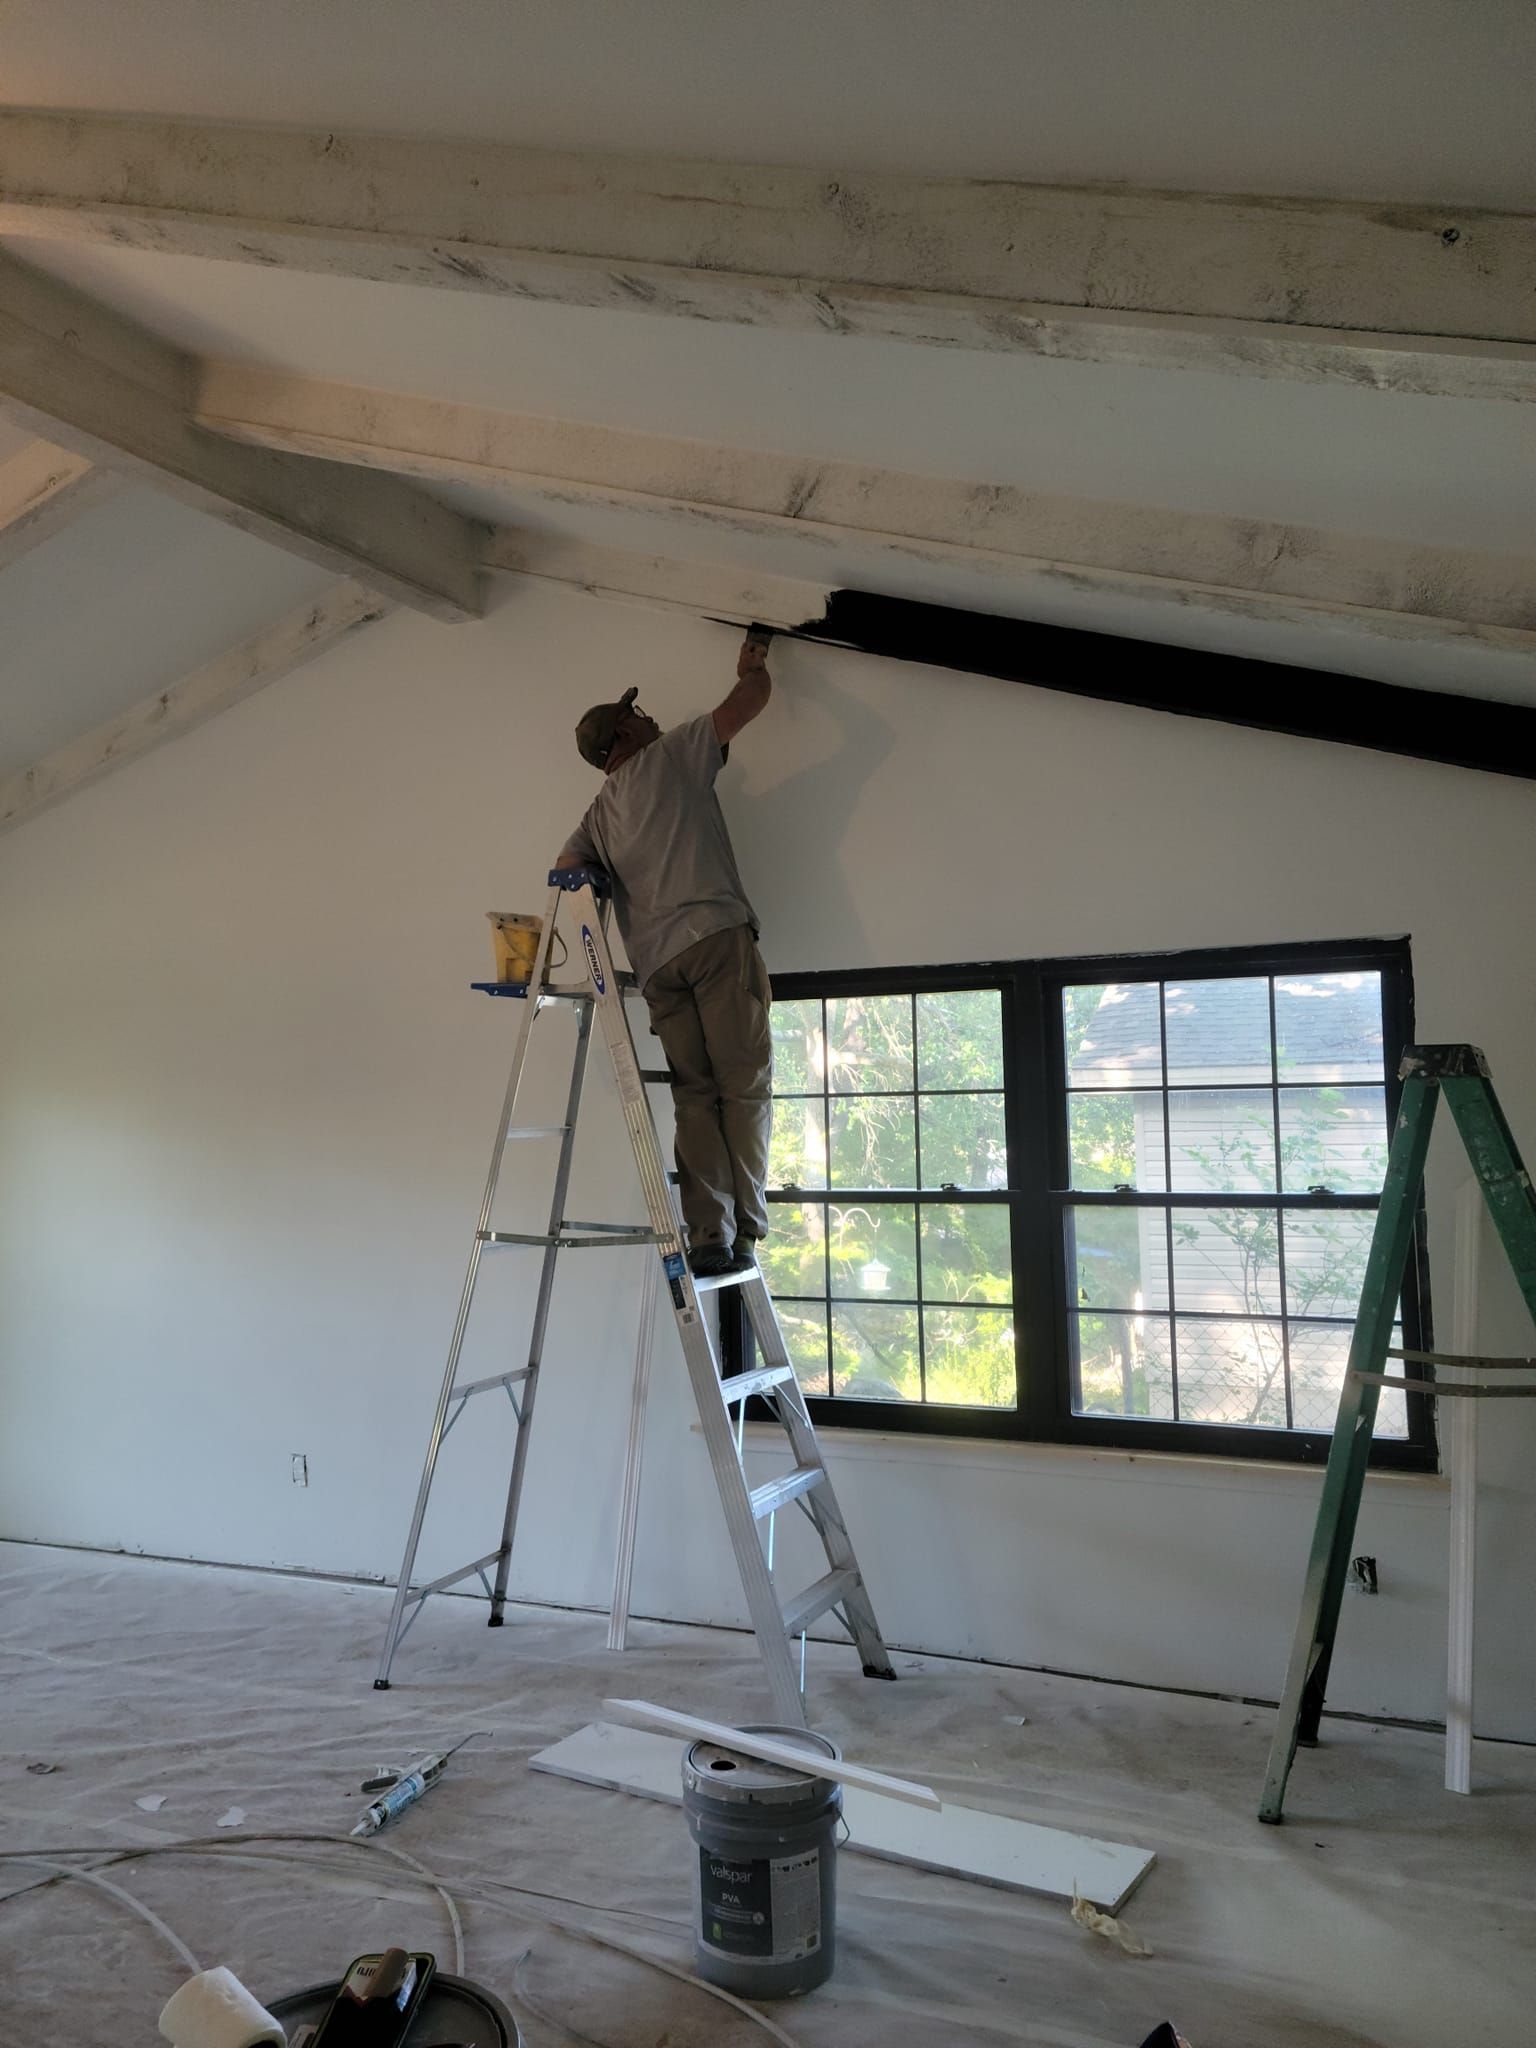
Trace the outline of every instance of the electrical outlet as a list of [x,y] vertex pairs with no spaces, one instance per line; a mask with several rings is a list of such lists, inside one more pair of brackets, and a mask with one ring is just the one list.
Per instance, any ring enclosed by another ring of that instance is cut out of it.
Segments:
[[294,1486],[307,1487],[309,1483],[307,1454],[297,1453],[292,1455],[291,1464],[291,1479]]

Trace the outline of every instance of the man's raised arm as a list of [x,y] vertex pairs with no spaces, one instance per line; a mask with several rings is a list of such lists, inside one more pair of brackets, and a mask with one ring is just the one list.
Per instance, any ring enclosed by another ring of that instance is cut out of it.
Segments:
[[736,685],[712,714],[717,739],[723,748],[749,723],[763,711],[770,700],[772,685],[766,662],[766,640],[748,633],[738,658]]

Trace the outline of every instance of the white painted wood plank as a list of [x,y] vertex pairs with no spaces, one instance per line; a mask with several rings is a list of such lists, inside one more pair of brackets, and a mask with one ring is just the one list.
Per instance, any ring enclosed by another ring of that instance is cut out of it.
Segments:
[[121,485],[121,479],[80,455],[43,440],[35,440],[0,465],[0,570],[65,528],[87,508],[105,502]]
[[[852,546],[902,565],[955,564],[1011,582],[1156,600],[1180,609],[1347,628],[1369,638],[1482,645],[1536,657],[1536,562],[1530,555],[1451,549],[1299,526],[1041,494],[989,482],[913,475],[862,465],[733,448],[362,389],[224,363],[205,364],[195,403],[197,419],[211,431],[264,448],[354,463],[421,480],[493,488],[567,509],[659,513],[685,525],[692,547],[707,534],[726,552],[745,537],[794,540],[824,553],[828,586],[839,581],[839,557]],[[520,532],[492,541],[487,559],[492,567],[558,575],[559,544]]]
[[1010,180],[932,180],[786,167],[541,151],[491,145],[9,110],[0,114],[0,234],[95,242],[347,276],[844,335],[885,334],[919,344],[1308,378],[1462,395],[1536,396],[1536,255],[1525,219],[1476,209],[1026,185]]
[[196,381],[192,360],[64,285],[0,254],[0,413],[92,461],[134,474],[197,509],[339,574],[363,579],[385,597],[450,621],[479,615],[485,529],[397,478],[361,479],[348,467],[234,445],[199,429],[187,409]]
[[834,586],[754,574],[749,570],[599,546],[563,537],[503,528],[495,531],[487,555],[487,568],[500,573],[531,576],[571,584],[591,595],[640,604],[654,610],[700,616],[744,626],[757,621],[785,629],[823,618]]
[[[1074,1891],[1107,1912],[1118,1912],[1156,1860],[1153,1852],[948,1802],[939,1813],[918,1809],[849,1786],[843,1808],[850,1835],[848,1851],[1009,1889],[1070,1900]],[[597,1721],[530,1759],[530,1768],[584,1783],[681,1805],[681,1752],[674,1738]]]
[[[797,1772],[806,1768],[806,1751],[775,1738],[637,1700],[612,1698],[605,1700],[604,1708],[621,1719],[657,1727],[692,1741],[705,1740]],[[931,1788],[844,1760],[836,1762],[817,1758],[817,1774],[891,1799],[938,1810],[943,1804]]]
[[[1466,1794],[1471,1792],[1474,1673],[1476,1531],[1480,1404],[1473,1399],[1442,1404],[1436,1409],[1442,1430],[1449,1430],[1450,1521],[1445,1784],[1448,1791]],[[1476,1179],[1463,1182],[1455,1201],[1451,1350],[1462,1355],[1476,1353],[1481,1226],[1485,1203]],[[1436,1368],[1453,1381],[1476,1376],[1453,1368]]]
[[118,768],[177,737],[285,675],[353,631],[387,615],[392,608],[387,600],[349,581],[339,585],[194,672],[34,764],[0,782],[0,833],[19,825]]

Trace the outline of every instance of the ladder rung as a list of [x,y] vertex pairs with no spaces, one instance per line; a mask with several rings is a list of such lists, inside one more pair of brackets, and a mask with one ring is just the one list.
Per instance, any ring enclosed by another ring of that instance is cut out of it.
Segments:
[[751,1490],[749,1500],[754,1519],[760,1520],[823,1483],[827,1476],[824,1466],[801,1467]]
[[695,1276],[694,1283],[697,1292],[702,1293],[728,1287],[745,1285],[762,1278],[760,1268],[753,1267],[704,1276]]
[[582,1230],[600,1230],[602,1235],[541,1234],[489,1231],[477,1232],[477,1240],[485,1247],[520,1246],[548,1247],[555,1244],[564,1249],[589,1248],[621,1248],[629,1245],[658,1243],[658,1233],[643,1227],[598,1226],[577,1226]]
[[654,1244],[661,1241],[657,1233],[649,1229],[638,1227],[627,1232],[609,1231],[602,1235],[587,1236],[579,1235],[562,1235],[558,1241],[561,1248],[618,1248],[635,1244]]
[[1459,1354],[1400,1349],[1389,1349],[1385,1354],[1387,1358],[1438,1366],[1442,1365],[1473,1369],[1536,1370],[1536,1356],[1512,1357]]
[[483,1378],[472,1382],[455,1385],[451,1391],[449,1399],[465,1399],[479,1392],[508,1385],[527,1379],[532,1368],[524,1366],[503,1374]]
[[1435,1398],[1536,1398],[1536,1383],[1480,1382],[1452,1384],[1426,1378],[1403,1377],[1355,1372],[1349,1378],[1362,1384],[1410,1390]]
[[791,1636],[801,1633],[811,1622],[837,1604],[858,1584],[860,1575],[856,1567],[846,1566],[833,1569],[789,1601],[782,1610],[786,1632]]
[[646,1225],[570,1219],[562,1220],[562,1229],[569,1232],[604,1234],[631,1240],[655,1241],[658,1235]]
[[728,1404],[766,1391],[771,1388],[794,1380],[795,1374],[792,1364],[757,1369],[725,1378],[720,1383],[721,1396]]
[[[539,993],[545,1000],[595,1000],[590,983],[584,981],[579,983],[557,984],[546,982]],[[619,970],[614,977],[620,988],[627,992],[635,990],[635,978],[631,972]]]
[[507,1140],[563,1135],[570,1129],[570,1125],[510,1127],[505,1135]]

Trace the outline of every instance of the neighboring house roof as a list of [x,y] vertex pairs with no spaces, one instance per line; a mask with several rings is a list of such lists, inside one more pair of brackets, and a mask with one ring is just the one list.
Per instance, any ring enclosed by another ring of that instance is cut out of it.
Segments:
[[[1281,1078],[1368,1080],[1381,1074],[1383,1048],[1378,975],[1355,973],[1323,976],[1282,975],[1275,978]],[[1198,980],[1171,980],[1166,984],[1169,1077],[1172,1084],[1198,1077],[1213,1080],[1268,1079],[1268,988],[1262,976]],[[1073,1061],[1073,1079],[1080,1085],[1158,1085],[1162,1057],[1156,982],[1107,984]]]

